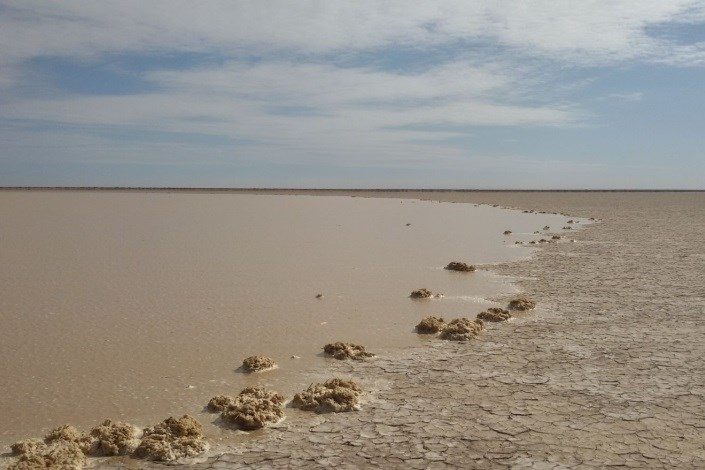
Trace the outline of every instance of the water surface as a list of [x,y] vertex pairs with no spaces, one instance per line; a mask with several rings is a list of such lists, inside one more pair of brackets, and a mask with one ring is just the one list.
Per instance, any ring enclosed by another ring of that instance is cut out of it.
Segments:
[[[510,279],[481,270],[471,274],[447,272],[441,268],[452,259],[483,265],[526,257],[532,250],[514,246],[513,240],[539,238],[532,233],[547,224],[557,230],[567,222],[563,215],[531,214],[486,206],[409,200],[281,195],[106,192],[0,191],[0,354],[4,358],[0,366],[0,440],[5,444],[21,437],[38,436],[53,426],[69,423],[86,428],[107,417],[147,425],[174,414],[197,413],[212,395],[235,394],[245,385],[262,383],[289,395],[307,386],[313,373],[324,370],[327,359],[319,354],[324,343],[339,340],[359,342],[378,353],[424,341],[411,332],[418,319],[429,314],[471,317],[492,303],[491,299],[515,291]],[[281,365],[278,370],[251,376],[236,371],[244,357],[254,354],[270,355]],[[422,287],[444,293],[444,298],[417,302],[408,298],[409,291]],[[513,236],[501,235],[508,228]]]

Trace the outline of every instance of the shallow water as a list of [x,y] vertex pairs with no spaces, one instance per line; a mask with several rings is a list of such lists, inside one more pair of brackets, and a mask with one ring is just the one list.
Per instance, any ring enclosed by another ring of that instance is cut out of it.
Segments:
[[[107,417],[145,426],[173,414],[198,413],[212,395],[237,393],[245,385],[263,383],[289,395],[307,386],[310,376],[331,360],[320,356],[322,344],[338,340],[360,342],[374,353],[424,342],[410,330],[418,319],[429,314],[472,317],[495,299],[516,290],[510,279],[481,270],[474,273],[454,273],[441,269],[448,261],[461,260],[476,264],[506,262],[530,255],[530,248],[513,246],[513,240],[539,238],[532,233],[547,224],[556,230],[565,225],[565,216],[525,213],[486,206],[393,199],[235,194],[189,194],[181,193],[0,191],[0,356],[0,442],[6,444],[18,438],[41,435],[49,428],[66,423],[88,428]],[[252,376],[237,372],[242,359],[251,354],[268,354],[279,363],[280,369]],[[415,301],[408,298],[409,291],[422,287],[446,294],[440,299]],[[501,235],[506,228],[515,232],[511,237]]]

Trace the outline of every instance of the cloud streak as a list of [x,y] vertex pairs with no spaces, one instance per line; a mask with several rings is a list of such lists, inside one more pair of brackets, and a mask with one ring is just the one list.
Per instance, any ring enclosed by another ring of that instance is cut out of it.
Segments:
[[[185,1],[68,1],[0,0],[0,137],[6,144],[0,151],[0,165],[21,165],[21,161],[46,161],[40,154],[56,143],[57,160],[76,162],[152,162],[159,165],[216,162],[354,166],[367,165],[423,168],[443,164],[462,168],[470,160],[492,158],[457,142],[484,128],[575,129],[594,126],[599,119],[587,101],[574,98],[576,89],[593,80],[583,71],[638,63],[697,67],[705,63],[705,43],[652,34],[653,27],[705,24],[705,4],[692,0],[559,2],[457,1],[420,2],[336,1],[201,2]],[[98,94],[62,86],[62,74],[72,74],[71,63],[101,71],[108,78],[116,69],[142,87],[127,93],[112,93],[106,84]],[[600,96],[625,102],[641,102],[644,93],[611,91]],[[51,58],[56,76],[31,71]],[[170,63],[159,60],[174,55]]]

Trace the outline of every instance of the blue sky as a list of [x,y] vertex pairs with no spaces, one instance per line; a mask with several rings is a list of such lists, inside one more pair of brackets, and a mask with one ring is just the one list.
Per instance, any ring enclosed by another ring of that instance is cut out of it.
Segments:
[[232,2],[148,1],[0,1],[0,185],[47,185],[518,188],[705,188],[705,1],[583,1],[485,2],[273,1]]

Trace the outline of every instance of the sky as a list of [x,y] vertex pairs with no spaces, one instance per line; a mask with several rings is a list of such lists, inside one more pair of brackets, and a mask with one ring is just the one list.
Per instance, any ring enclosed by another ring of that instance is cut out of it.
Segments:
[[282,1],[275,0],[231,1],[132,0],[70,1],[0,0],[0,186],[109,186],[443,188],[541,189],[588,188],[705,189],[705,0],[571,1]]

